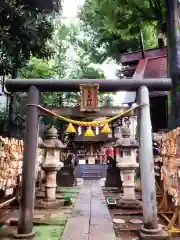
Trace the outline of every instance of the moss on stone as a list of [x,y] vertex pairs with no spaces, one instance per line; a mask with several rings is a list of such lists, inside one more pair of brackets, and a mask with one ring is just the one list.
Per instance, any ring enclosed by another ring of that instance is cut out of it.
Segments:
[[59,226],[48,226],[50,225],[46,226],[40,225],[41,226],[36,226],[35,225],[34,230],[36,233],[35,239],[38,240],[59,240],[61,235],[62,235],[64,228],[65,227]]
[[68,219],[56,218],[50,218],[48,219],[44,219],[36,221],[34,221],[34,225],[55,225],[64,226],[66,224],[67,220]]
[[79,187],[71,187],[73,188],[69,187],[57,187],[57,194],[58,192],[61,193],[79,193],[81,188]]

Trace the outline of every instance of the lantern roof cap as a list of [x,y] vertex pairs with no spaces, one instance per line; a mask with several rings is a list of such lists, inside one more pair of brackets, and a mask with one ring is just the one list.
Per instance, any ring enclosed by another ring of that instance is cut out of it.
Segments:
[[67,145],[63,143],[59,138],[58,140],[58,131],[53,125],[52,127],[48,129],[45,135],[45,138],[43,142],[43,147],[46,148],[50,148],[63,149],[67,148]]
[[53,124],[46,132],[45,136],[48,137],[57,137],[58,135],[58,131],[54,126]]

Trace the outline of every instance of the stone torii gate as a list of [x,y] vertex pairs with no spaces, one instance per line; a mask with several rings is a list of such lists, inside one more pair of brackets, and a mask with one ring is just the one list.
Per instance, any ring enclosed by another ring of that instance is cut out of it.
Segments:
[[140,106],[138,113],[139,128],[139,157],[141,173],[143,207],[144,225],[140,232],[141,238],[144,239],[164,239],[163,229],[158,226],[155,183],[152,141],[152,132],[150,115],[149,96],[149,91],[166,91],[170,89],[172,84],[171,79],[166,78],[166,79],[161,78],[159,79],[143,79],[139,80],[131,79],[107,80],[100,79],[96,80],[92,79],[70,80],[46,80],[40,79],[24,80],[19,79],[7,80],[5,84],[7,91],[12,92],[28,92],[28,99],[26,121],[26,126],[24,142],[23,171],[22,169],[22,184],[18,230],[17,238],[23,238],[32,237],[34,233],[32,232],[33,226],[33,216],[35,192],[35,171],[36,159],[37,137],[37,132],[40,113],[37,105],[40,103],[40,92],[76,92],[80,91],[80,84],[99,84],[99,91],[104,92],[131,91],[137,91],[138,103]]

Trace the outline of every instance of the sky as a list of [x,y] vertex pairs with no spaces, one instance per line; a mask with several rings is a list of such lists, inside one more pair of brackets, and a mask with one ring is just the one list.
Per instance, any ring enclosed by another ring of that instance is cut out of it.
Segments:
[[63,11],[62,16],[68,18],[75,18],[77,15],[78,7],[81,6],[82,6],[85,1],[86,0],[64,0],[63,7]]

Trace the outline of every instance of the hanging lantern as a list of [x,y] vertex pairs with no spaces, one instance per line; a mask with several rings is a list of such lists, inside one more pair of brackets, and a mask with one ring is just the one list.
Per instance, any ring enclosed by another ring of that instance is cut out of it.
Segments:
[[105,123],[105,124],[102,129],[101,132],[101,133],[105,133],[108,134],[112,133],[112,130],[110,128],[108,123]]
[[84,136],[88,137],[92,137],[95,136],[93,130],[92,132],[92,128],[89,126],[84,135]]
[[69,123],[69,124],[65,132],[68,133],[76,133],[76,129],[74,127],[72,123]]

